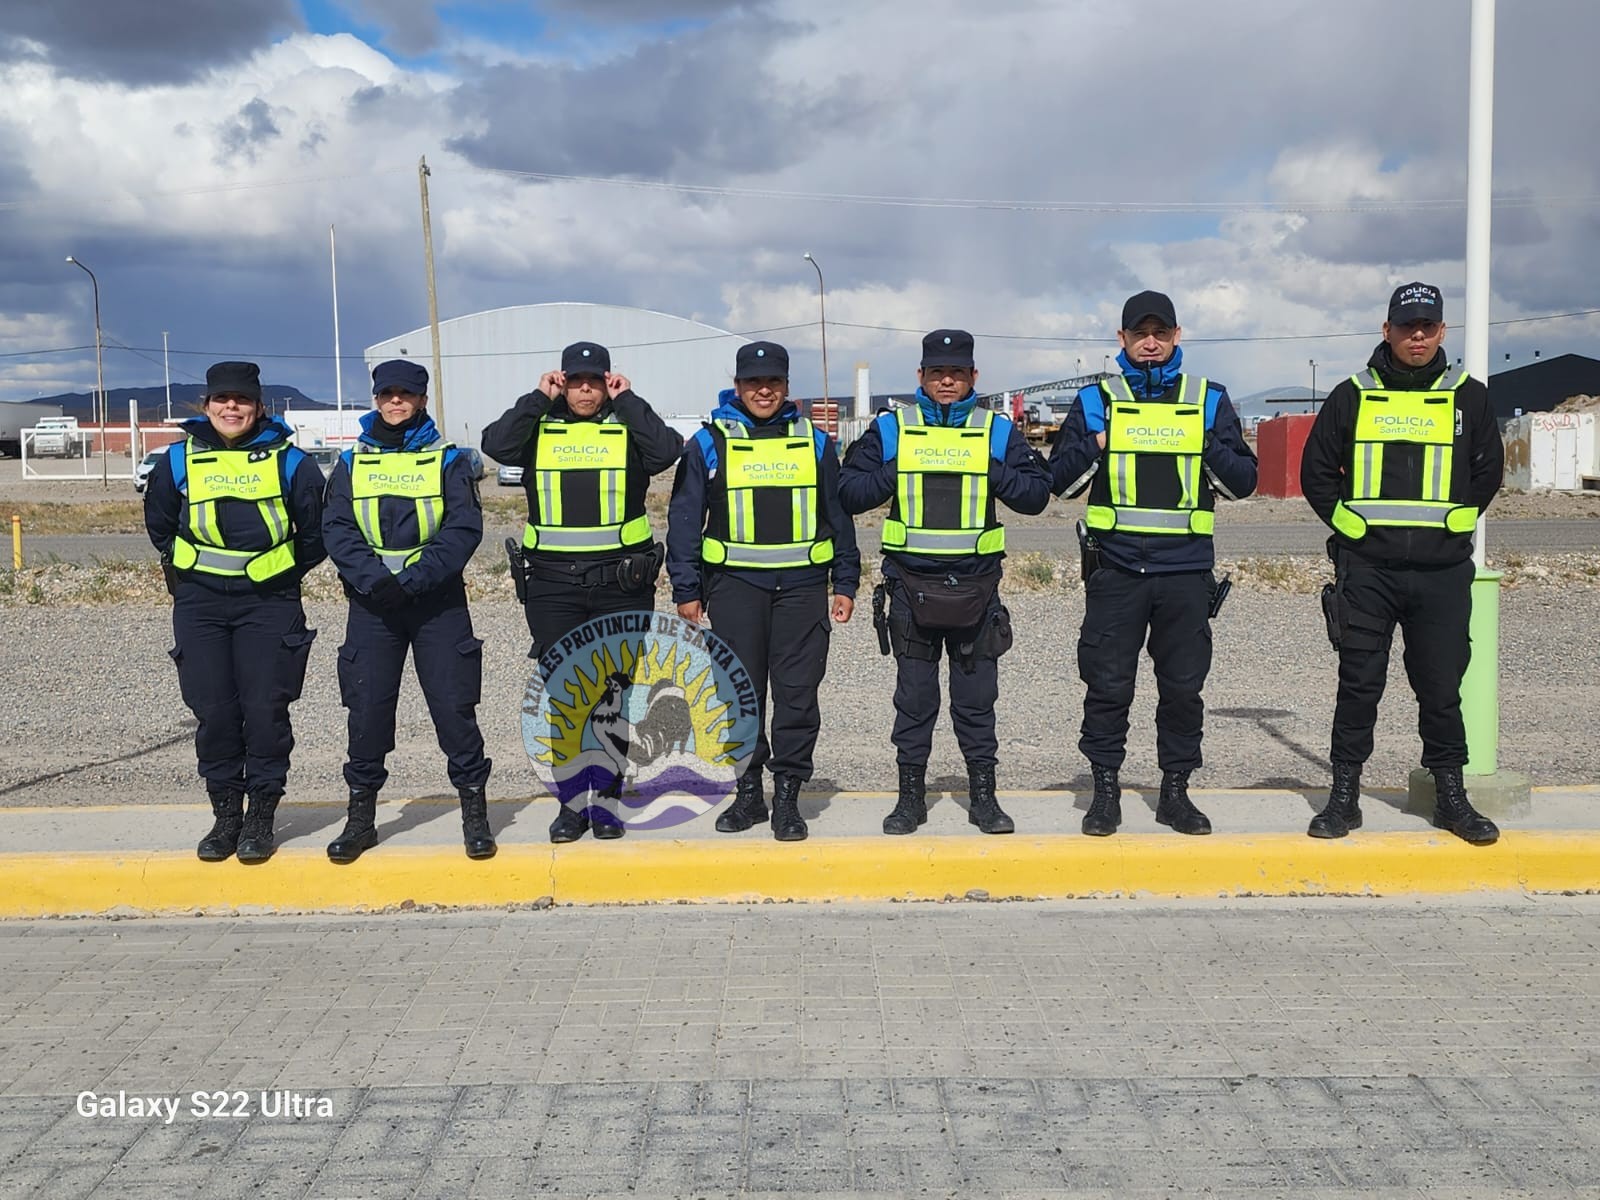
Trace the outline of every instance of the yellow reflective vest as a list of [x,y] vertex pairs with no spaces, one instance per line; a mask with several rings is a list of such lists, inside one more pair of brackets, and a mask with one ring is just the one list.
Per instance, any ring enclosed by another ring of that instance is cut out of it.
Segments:
[[[397,574],[420,558],[423,548],[437,533],[445,516],[444,481],[445,453],[452,444],[441,441],[418,451],[350,452],[348,460],[355,520],[362,535],[391,573]],[[382,532],[381,513],[384,500],[412,503],[415,511],[419,539],[414,546],[394,547],[385,545]]]
[[781,434],[755,437],[744,423],[725,419],[714,423],[721,467],[707,492],[708,520],[700,547],[705,564],[745,569],[778,569],[830,564],[834,556],[833,541],[822,521],[816,441],[812,422],[802,417],[789,422]]
[[920,407],[913,405],[897,409],[896,491],[882,533],[882,549],[932,557],[947,556],[998,555],[1005,550],[1005,531],[996,517],[989,481],[992,411],[974,405],[964,424],[956,426],[926,424]]
[[1204,474],[1202,455],[1205,447],[1207,379],[1183,374],[1179,378],[1176,402],[1138,400],[1125,378],[1118,376],[1100,384],[1106,396],[1106,441],[1103,464],[1090,486],[1085,521],[1090,530],[1151,535],[1212,535],[1214,526],[1214,497]]
[[[292,569],[296,562],[291,518],[284,495],[283,458],[289,447],[283,442],[267,450],[247,448],[222,449],[203,446],[190,437],[185,443],[185,513],[171,551],[171,564],[180,570],[216,576],[247,578],[260,584]],[[241,549],[228,546],[217,518],[217,504],[227,501],[253,502],[266,529],[269,542],[267,548]]]
[[1429,391],[1388,390],[1371,369],[1352,377],[1358,396],[1355,430],[1346,475],[1347,498],[1337,502],[1331,522],[1336,531],[1357,542],[1374,526],[1428,528],[1459,534],[1473,532],[1480,513],[1476,507],[1461,503],[1454,486],[1454,460],[1457,413],[1455,395],[1468,373],[1447,370]]
[[651,532],[642,499],[631,503],[628,427],[613,415],[597,421],[573,421],[545,418],[539,423],[530,494],[530,519],[524,528],[523,547],[541,552],[581,553],[630,550],[650,543]]

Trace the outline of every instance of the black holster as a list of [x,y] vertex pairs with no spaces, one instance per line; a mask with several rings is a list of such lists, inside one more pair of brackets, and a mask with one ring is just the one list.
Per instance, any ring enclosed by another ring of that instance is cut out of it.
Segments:
[[1004,605],[1000,606],[979,625],[974,641],[957,643],[954,660],[965,672],[971,673],[978,661],[995,661],[1012,648],[1014,638],[1010,612]]
[[1326,583],[1322,587],[1320,601],[1326,625],[1327,635],[1332,649],[1337,653],[1341,648],[1341,633],[1339,617],[1339,599],[1337,583]]
[[1080,518],[1076,523],[1075,528],[1080,548],[1080,558],[1081,580],[1086,583],[1101,564],[1100,546],[1098,540],[1088,529],[1084,521]]
[[515,538],[507,537],[504,544],[508,559],[510,574],[518,603],[525,605],[527,600],[528,565],[522,548]]
[[1211,587],[1208,614],[1208,619],[1215,619],[1225,604],[1231,589],[1231,573],[1226,575],[1219,581],[1214,578]]
[[647,550],[629,553],[617,560],[615,567],[615,581],[620,590],[627,592],[653,591],[665,558],[665,547],[660,543],[652,543]]
[[168,559],[162,558],[161,567],[166,590],[169,596],[176,596],[179,577],[178,569]]
[[887,586],[880,582],[872,591],[872,620],[877,636],[880,654],[887,657],[891,652],[891,648],[887,612]]

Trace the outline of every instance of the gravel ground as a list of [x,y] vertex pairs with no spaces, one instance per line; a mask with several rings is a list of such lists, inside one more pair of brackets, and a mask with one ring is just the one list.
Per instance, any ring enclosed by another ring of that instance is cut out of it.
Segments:
[[[192,752],[192,718],[179,699],[176,675],[165,652],[171,641],[170,612],[156,601],[93,606],[8,606],[0,658],[14,713],[0,753],[0,805],[142,803],[200,799]],[[1240,587],[1216,625],[1216,658],[1208,688],[1207,766],[1194,779],[1198,787],[1315,787],[1322,783],[1336,672],[1314,596]],[[1501,766],[1530,774],[1536,783],[1568,785],[1600,781],[1594,713],[1600,704],[1600,643],[1592,632],[1600,613],[1600,587],[1528,583],[1502,593]],[[1074,644],[1082,612],[1082,591],[1010,591],[1018,644],[1002,662],[999,713],[1002,789],[1083,788],[1088,773],[1075,748],[1083,691],[1076,676]],[[834,636],[813,788],[880,791],[892,788],[895,775],[888,734],[893,661],[880,656],[865,612]],[[520,611],[507,599],[489,598],[474,604],[478,633],[486,639],[484,697],[480,715],[496,766],[493,794],[524,797],[538,790],[520,741],[519,704],[529,671],[526,630]],[[345,606],[323,599],[308,604],[309,624],[318,629],[304,697],[292,712],[298,736],[290,792],[301,799],[340,800],[344,723],[334,672]],[[420,694],[407,675],[389,795],[447,795],[450,789]],[[1396,653],[1369,784],[1400,788],[1419,754],[1414,707]],[[1125,779],[1137,787],[1158,782],[1153,729],[1154,683],[1146,660],[1141,670]],[[944,716],[935,743],[929,778],[940,787],[966,786],[962,761]]]

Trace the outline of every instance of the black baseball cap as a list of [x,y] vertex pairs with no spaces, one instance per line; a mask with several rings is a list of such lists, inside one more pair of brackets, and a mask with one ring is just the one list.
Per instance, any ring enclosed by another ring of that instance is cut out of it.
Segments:
[[605,347],[593,342],[579,342],[567,346],[562,353],[561,370],[568,375],[586,375],[602,377],[611,372],[611,363],[609,353]]
[[389,389],[393,389],[419,396],[427,396],[429,377],[427,370],[420,365],[404,360],[390,360],[379,364],[373,370],[373,395],[377,396]]
[[937,329],[924,336],[922,347],[922,356],[920,366],[924,368],[945,366],[971,368],[975,367],[974,354],[974,339],[969,332],[958,329]]
[[217,362],[208,368],[206,376],[206,397],[222,394],[235,394],[244,396],[258,403],[262,400],[259,365],[251,362],[237,361]]
[[1405,324],[1417,321],[1442,322],[1444,317],[1442,295],[1438,287],[1420,282],[1412,282],[1399,286],[1392,295],[1389,304],[1387,321],[1392,324]]
[[789,358],[787,350],[781,345],[768,341],[760,341],[741,346],[736,355],[735,379],[780,377],[787,379],[789,372]]
[[1148,317],[1154,317],[1161,321],[1169,328],[1179,328],[1172,300],[1165,294],[1147,289],[1131,297],[1126,301],[1122,311],[1120,330],[1131,330]]

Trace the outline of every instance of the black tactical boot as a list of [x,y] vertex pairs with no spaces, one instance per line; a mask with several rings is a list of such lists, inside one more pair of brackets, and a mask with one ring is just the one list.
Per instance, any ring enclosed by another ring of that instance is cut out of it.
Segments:
[[1168,825],[1176,832],[1188,835],[1205,835],[1213,832],[1208,817],[1194,806],[1188,795],[1187,788],[1189,772],[1164,771],[1158,805],[1155,818],[1158,823]]
[[577,840],[590,829],[590,823],[585,811],[572,808],[563,803],[549,829],[551,843],[569,843]]
[[1333,780],[1326,807],[1311,819],[1308,829],[1309,837],[1331,839],[1345,837],[1350,831],[1361,828],[1363,820],[1359,805],[1361,764],[1334,761],[1332,765]]
[[214,862],[224,861],[233,856],[239,839],[243,819],[244,795],[235,789],[209,793],[209,797],[215,819],[211,830],[200,842],[197,849],[198,858],[203,861]]
[[276,848],[273,831],[273,825],[276,807],[281,799],[281,795],[251,796],[243,822],[236,852],[240,863],[254,864],[265,862],[272,856]]
[[1103,837],[1113,835],[1120,826],[1121,818],[1120,800],[1121,792],[1117,768],[1090,763],[1094,784],[1094,797],[1082,821],[1082,832],[1087,836]]
[[377,791],[352,789],[349,795],[347,821],[343,831],[327,848],[327,856],[335,863],[346,864],[355,862],[363,852],[376,846],[378,840],[375,825]]
[[480,786],[458,788],[462,817],[464,847],[467,857],[477,860],[493,857],[498,849],[489,825],[485,786]]
[[993,764],[975,765],[969,764],[969,822],[987,834],[1009,834],[1015,831],[1014,821],[999,807],[995,794],[995,768]]
[[899,768],[899,792],[897,805],[882,823],[883,833],[891,835],[906,835],[914,833],[927,819],[927,809],[925,795],[925,766],[901,764]]
[[611,808],[598,804],[590,807],[587,813],[590,821],[594,837],[603,840],[613,840],[625,836],[626,828],[620,816]]
[[1436,803],[1432,822],[1435,827],[1448,830],[1468,843],[1475,845],[1489,845],[1497,841],[1500,831],[1491,820],[1474,809],[1465,790],[1462,773],[1460,767],[1432,768],[1436,791]]
[[741,832],[768,820],[770,815],[765,800],[761,769],[750,769],[739,778],[734,801],[716,818],[715,829],[723,833]]
[[808,835],[808,826],[798,811],[798,799],[801,782],[796,776],[785,774],[776,775],[771,819],[775,839],[781,841],[804,841]]

